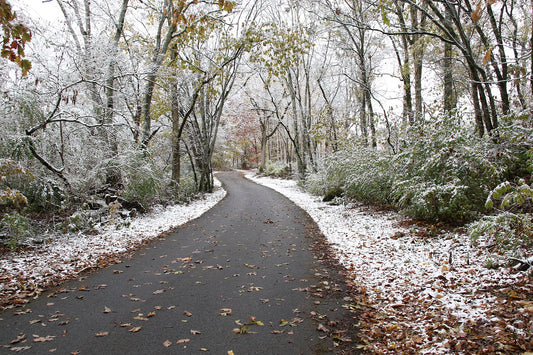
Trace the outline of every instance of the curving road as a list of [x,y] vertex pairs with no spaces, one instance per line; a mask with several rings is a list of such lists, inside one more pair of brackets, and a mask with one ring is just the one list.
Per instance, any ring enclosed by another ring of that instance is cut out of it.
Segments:
[[[218,175],[228,193],[225,199],[201,217],[183,226],[173,233],[146,246],[129,259],[67,283],[23,307],[0,313],[0,353],[11,354],[17,350],[30,354],[45,354],[51,352],[62,354],[186,354],[190,353],[235,354],[318,354],[335,352],[333,337],[349,341],[355,332],[342,321],[348,318],[343,307],[345,295],[342,279],[323,256],[323,240],[309,216],[280,194],[251,182],[234,171]],[[352,343],[340,341],[345,346]]]

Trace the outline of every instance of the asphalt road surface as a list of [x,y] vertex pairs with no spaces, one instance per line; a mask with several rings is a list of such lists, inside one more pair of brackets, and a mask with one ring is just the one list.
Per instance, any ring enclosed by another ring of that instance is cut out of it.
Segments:
[[228,193],[225,199],[201,217],[181,227],[176,231],[149,244],[121,262],[80,277],[52,290],[26,305],[0,313],[0,353],[12,354],[16,351],[27,354],[197,354],[205,352],[216,354],[319,354],[336,352],[334,341],[345,347],[354,335],[352,328],[346,329],[346,310],[342,307],[346,302],[342,279],[323,255],[323,240],[309,216],[280,194],[244,179],[238,172],[227,172],[218,175]]

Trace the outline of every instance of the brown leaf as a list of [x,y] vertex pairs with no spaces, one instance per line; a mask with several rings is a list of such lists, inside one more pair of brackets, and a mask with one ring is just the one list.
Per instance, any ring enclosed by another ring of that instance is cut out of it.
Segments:
[[164,289],[159,289],[161,290],[157,290],[153,292],[154,295],[161,294],[167,291]]
[[33,340],[33,342],[46,342],[53,341],[55,337],[56,336],[48,336],[44,337],[35,337]]
[[100,333],[96,333],[95,336],[98,337],[103,337],[109,335],[109,332],[98,332]]
[[105,306],[104,309],[103,313],[111,313],[112,311],[109,307]]
[[22,315],[33,312],[30,310],[32,309],[27,308],[29,309],[25,309],[18,311],[12,313],[15,315]]
[[317,330],[322,331],[326,333],[330,332],[329,331],[324,325],[320,323],[317,328]]
[[177,344],[181,344],[190,342],[190,339],[181,339],[177,341]]
[[26,335],[22,333],[20,333],[17,337],[17,338],[11,341],[10,344],[15,344],[20,342],[26,339]]
[[22,347],[12,347],[11,346],[10,351],[15,352],[20,352],[25,351],[31,349],[31,346],[24,346]]
[[191,317],[192,315],[193,314],[187,311],[182,312],[188,317]]
[[138,332],[143,328],[139,326],[138,327],[134,327],[128,330],[130,332],[134,333]]
[[194,335],[198,335],[201,334],[201,331],[195,330],[190,330],[190,333]]

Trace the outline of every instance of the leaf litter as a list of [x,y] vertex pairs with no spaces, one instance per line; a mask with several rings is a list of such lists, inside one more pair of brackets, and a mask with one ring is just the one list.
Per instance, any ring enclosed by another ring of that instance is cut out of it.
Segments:
[[[484,266],[489,252],[486,248],[472,246],[468,237],[460,231],[439,231],[438,237],[430,237],[424,227],[404,219],[396,213],[377,211],[359,204],[331,205],[301,190],[295,181],[255,176],[253,172],[244,171],[246,177],[283,194],[307,212],[319,226],[335,256],[344,267],[346,280],[357,296],[352,299],[346,298],[344,308],[354,313],[354,318],[359,324],[359,342],[350,346],[373,353],[393,354],[399,353],[441,354],[450,353],[524,353],[533,351],[533,289],[530,274],[509,268],[489,269]],[[334,334],[340,342],[349,340],[341,334]],[[322,325],[319,330],[325,331],[326,326]]]

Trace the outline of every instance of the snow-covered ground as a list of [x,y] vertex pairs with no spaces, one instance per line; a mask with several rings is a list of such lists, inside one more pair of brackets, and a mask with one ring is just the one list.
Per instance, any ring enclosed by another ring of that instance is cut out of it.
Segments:
[[219,181],[215,180],[215,192],[193,202],[187,205],[178,205],[155,208],[149,213],[140,217],[132,219],[128,227],[108,224],[99,228],[99,234],[88,236],[83,234],[73,235],[64,235],[52,238],[50,243],[45,243],[29,251],[10,253],[0,259],[0,299],[4,300],[9,299],[20,302],[39,293],[39,288],[70,278],[85,269],[105,264],[119,254],[133,249],[146,241],[157,237],[163,233],[198,217],[215,205],[225,196],[226,191],[222,189]]
[[[364,332],[369,342],[368,349],[373,352],[411,352],[436,354],[462,350],[467,354],[473,346],[467,336],[472,327],[481,325],[500,335],[487,339],[489,343],[505,342],[507,337],[511,338],[517,336],[531,339],[533,328],[531,317],[533,302],[520,292],[531,295],[531,287],[526,273],[503,268],[494,270],[485,268],[485,251],[472,247],[468,236],[458,233],[442,233],[437,237],[426,236],[414,223],[407,229],[400,225],[409,225],[399,215],[389,212],[378,212],[358,205],[336,206],[322,202],[320,198],[304,193],[294,181],[259,177],[248,171],[246,177],[283,194],[309,213],[328,240],[341,264],[349,271],[349,277],[360,291],[364,292],[375,311],[375,317]],[[496,316],[503,309],[522,311],[524,317],[517,316],[513,323]],[[516,303],[509,307],[505,298],[497,298],[491,290],[503,290],[510,293]]]

